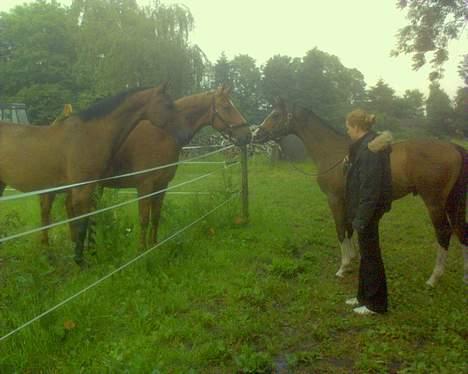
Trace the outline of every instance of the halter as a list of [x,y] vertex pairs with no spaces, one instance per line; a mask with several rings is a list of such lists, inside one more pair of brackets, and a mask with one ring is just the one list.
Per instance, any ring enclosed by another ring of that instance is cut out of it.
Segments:
[[337,167],[342,164],[345,164],[345,159],[341,160],[339,160],[334,164],[332,166],[321,172],[313,173],[307,173],[303,171],[298,168],[290,161],[290,162],[294,169],[299,172],[305,175],[313,177],[316,177],[324,175],[328,173]]
[[[346,159],[340,160],[336,162],[331,166],[323,171],[315,173],[307,173],[301,170],[294,165],[288,158],[285,153],[284,151],[283,153],[287,160],[295,170],[307,176],[309,176],[316,177],[324,175],[328,173],[340,165],[345,163]],[[284,130],[286,131],[286,134],[294,132],[292,130],[292,128],[291,121],[293,117],[292,113],[288,112],[287,115],[287,120],[284,126]],[[273,139],[274,141],[278,141],[285,134],[278,134],[277,138]],[[280,128],[283,129],[283,127]]]
[[238,128],[248,127],[248,123],[236,124],[232,124],[228,121],[224,119],[220,113],[218,112],[216,108],[215,95],[212,96],[211,113],[211,125],[214,129],[214,123],[217,117],[221,122],[223,126],[224,127],[220,130],[223,137],[229,140],[230,140],[234,137],[235,137],[233,133],[234,129],[240,129]]
[[272,140],[277,141],[277,142],[284,136],[288,134],[293,132],[291,121],[293,117],[293,114],[289,112],[287,114],[287,120],[284,125],[280,127],[280,131],[276,134],[274,134],[275,136],[273,137],[272,135]]

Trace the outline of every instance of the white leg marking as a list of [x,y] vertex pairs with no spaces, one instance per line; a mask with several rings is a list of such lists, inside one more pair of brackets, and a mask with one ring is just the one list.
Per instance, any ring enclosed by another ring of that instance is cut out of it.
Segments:
[[448,252],[447,250],[440,246],[438,246],[436,262],[432,275],[426,283],[428,285],[432,287],[434,287],[439,278],[441,277],[444,272],[446,260]]
[[351,240],[349,238],[345,238],[340,244],[341,254],[341,265],[339,269],[336,274],[337,277],[343,278],[345,274],[346,273],[351,271],[351,260],[356,256],[353,256],[353,249]]

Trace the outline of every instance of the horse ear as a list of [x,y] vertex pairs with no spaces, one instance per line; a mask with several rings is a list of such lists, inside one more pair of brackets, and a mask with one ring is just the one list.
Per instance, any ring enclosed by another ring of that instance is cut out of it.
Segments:
[[275,98],[275,100],[274,105],[279,108],[284,109],[286,108],[286,104],[283,98],[279,96]]
[[161,94],[166,94],[167,89],[169,84],[168,83],[167,81],[159,85],[150,89],[151,95],[151,97],[156,97]]
[[218,87],[216,91],[216,94],[222,94],[229,95],[231,93],[232,89],[232,85],[224,83]]
[[230,95],[233,89],[233,86],[230,84],[224,84],[224,86],[223,84],[224,88],[223,92],[227,95]]
[[64,105],[63,114],[65,116],[69,116],[71,115],[73,111],[72,104],[66,104]]
[[168,89],[170,86],[170,85],[169,81],[166,81],[162,83],[160,87],[160,92],[162,93],[166,93]]

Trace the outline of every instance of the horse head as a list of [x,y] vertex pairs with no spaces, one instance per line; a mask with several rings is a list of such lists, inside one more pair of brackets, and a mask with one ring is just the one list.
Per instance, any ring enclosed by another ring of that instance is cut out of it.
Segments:
[[231,101],[230,94],[233,88],[222,85],[214,93],[212,97],[211,110],[211,126],[219,131],[224,136],[228,138],[238,145],[244,145],[250,142],[251,138],[251,133],[247,122],[243,116]]
[[158,127],[165,127],[172,123],[182,123],[186,120],[182,113],[177,108],[172,98],[167,91],[168,91],[168,84],[167,82],[148,90],[148,95],[144,113],[142,119],[148,120]]
[[281,98],[276,98],[272,110],[254,132],[253,141],[255,143],[264,143],[271,140],[278,140],[282,137],[292,133],[291,122],[293,118],[293,114],[288,111],[285,101]]

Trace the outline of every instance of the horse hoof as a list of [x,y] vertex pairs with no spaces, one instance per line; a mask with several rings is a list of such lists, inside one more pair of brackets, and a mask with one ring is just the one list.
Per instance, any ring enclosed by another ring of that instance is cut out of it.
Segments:
[[426,285],[432,288],[436,287],[435,286],[435,282],[431,279],[430,278],[427,282],[426,280]]
[[82,258],[76,258],[75,256],[75,262],[82,270],[88,268],[88,264],[84,259],[84,258],[80,257]]
[[344,271],[340,269],[341,270],[338,270],[336,274],[335,275],[335,276],[340,278],[344,278],[345,271],[344,273]]

